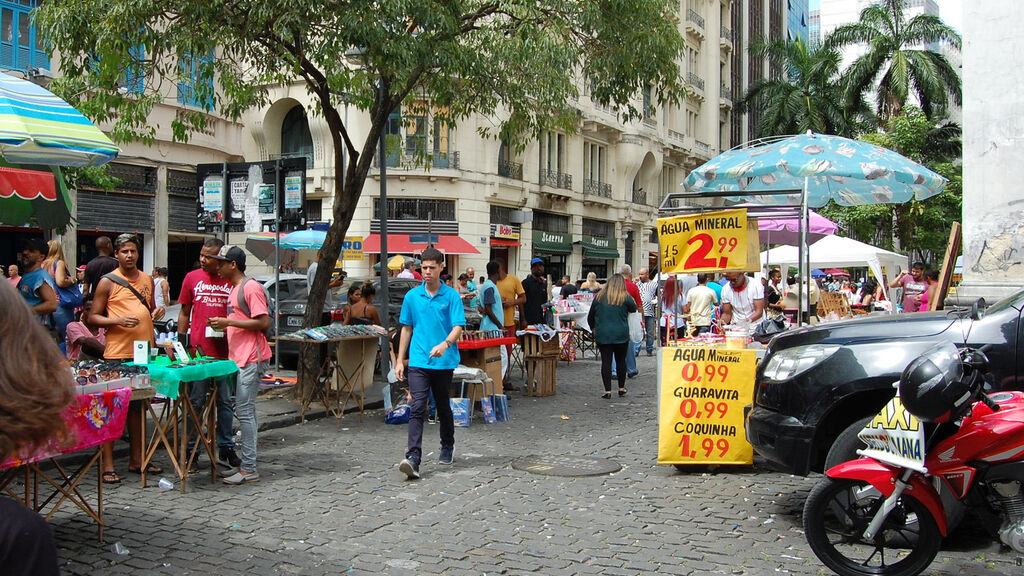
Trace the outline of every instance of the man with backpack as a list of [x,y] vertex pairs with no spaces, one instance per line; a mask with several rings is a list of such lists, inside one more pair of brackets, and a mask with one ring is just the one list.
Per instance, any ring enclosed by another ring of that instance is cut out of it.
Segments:
[[228,358],[234,361],[239,368],[235,399],[235,414],[241,425],[241,464],[235,473],[222,479],[225,484],[236,485],[259,481],[260,477],[256,468],[257,450],[257,425],[255,402],[259,389],[262,373],[266,371],[271,354],[265,333],[270,327],[268,300],[265,290],[260,283],[245,276],[246,262],[245,252],[237,246],[224,245],[217,254],[210,257],[219,261],[218,274],[229,281],[233,287],[228,298],[226,317],[211,317],[206,321],[216,331],[226,331],[228,344]]

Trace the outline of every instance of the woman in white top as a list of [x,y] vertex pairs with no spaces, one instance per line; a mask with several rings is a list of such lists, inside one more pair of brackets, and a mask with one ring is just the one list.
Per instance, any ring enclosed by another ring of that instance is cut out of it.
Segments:
[[154,283],[154,297],[155,307],[167,307],[171,302],[169,295],[169,284],[167,279],[168,271],[166,267],[155,267],[152,276]]

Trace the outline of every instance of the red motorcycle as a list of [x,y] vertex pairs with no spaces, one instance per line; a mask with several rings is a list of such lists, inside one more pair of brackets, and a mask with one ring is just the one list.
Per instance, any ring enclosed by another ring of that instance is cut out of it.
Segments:
[[897,396],[858,435],[868,448],[857,451],[863,457],[831,468],[811,492],[805,504],[803,522],[806,538],[815,555],[828,567],[842,576],[914,576],[926,569],[938,553],[943,538],[948,534],[951,518],[958,518],[961,507],[976,509],[989,517],[1002,543],[1024,554],[1024,392],[983,393],[987,359],[981,350],[961,349],[949,343],[935,346],[914,361],[902,372]]

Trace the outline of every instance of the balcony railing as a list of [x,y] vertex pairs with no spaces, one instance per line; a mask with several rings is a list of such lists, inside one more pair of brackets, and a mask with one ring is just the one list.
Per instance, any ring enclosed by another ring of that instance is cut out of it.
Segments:
[[569,190],[573,190],[573,184],[572,177],[570,174],[558,172],[558,187],[564,189]]
[[632,190],[632,201],[634,204],[647,205],[647,194],[646,190],[642,189]]
[[734,40],[732,31],[728,28],[722,25],[720,32],[721,38],[731,42]]
[[699,77],[699,76],[692,72],[687,72],[687,82],[694,86],[703,92],[705,84],[703,78]]
[[544,168],[541,168],[539,174],[539,181],[541,185],[558,188],[559,174],[557,171]]
[[687,14],[687,20],[694,23],[701,28],[705,28],[705,23],[704,18],[692,9],[688,9]]
[[685,136],[681,133],[673,130],[669,130],[668,133],[669,138],[678,142],[682,144],[685,140]]
[[610,183],[602,182],[598,180],[586,179],[583,182],[583,192],[584,194],[601,196],[607,198],[611,198],[612,192],[612,188]]
[[268,156],[270,160],[298,158],[302,157],[306,158],[306,168],[310,169],[314,167],[312,153],[285,153],[275,154],[273,153]]
[[501,176],[517,180],[523,180],[523,166],[522,164],[504,160],[499,161],[498,172],[499,176]]
[[694,146],[696,151],[704,155],[709,158],[713,155],[710,145],[704,142],[697,140],[695,140]]
[[[387,155],[387,167],[404,170],[429,169],[460,169],[460,153],[457,151],[445,153],[439,152],[423,155],[414,150],[392,150]],[[379,156],[375,161],[375,165],[379,168]]]

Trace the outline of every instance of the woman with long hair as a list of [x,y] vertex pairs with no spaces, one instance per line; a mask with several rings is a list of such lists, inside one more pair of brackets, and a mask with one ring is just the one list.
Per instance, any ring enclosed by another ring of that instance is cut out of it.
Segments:
[[[63,355],[45,328],[36,322],[23,297],[8,283],[0,281],[0,462],[24,450],[30,451],[45,445],[53,438],[59,438],[66,432],[62,412],[73,399],[72,373],[63,362]],[[51,531],[43,518],[19,502],[0,495],[0,517],[5,525],[0,538],[0,565],[6,574],[58,574],[57,555]]]
[[[636,303],[626,290],[625,282],[621,274],[614,274],[595,297],[588,314],[588,320],[594,339],[598,346],[601,358],[601,373],[604,390],[602,398],[611,399],[612,358],[619,367],[625,366],[627,350],[629,346],[629,314],[637,311]],[[626,371],[620,368],[617,373],[619,397],[626,395],[625,381],[627,376]]]
[[[76,281],[76,277],[68,270],[61,243],[56,240],[49,240],[48,245],[48,254],[40,266],[49,273],[59,288],[70,288]],[[74,309],[63,306],[58,303],[57,310],[52,315],[58,338],[58,342],[63,343],[66,337],[66,326],[74,320]]]
[[579,293],[590,293],[597,294],[602,289],[602,285],[597,280],[596,274],[590,271],[587,275],[586,281],[580,286]]
[[381,325],[380,315],[378,310],[372,303],[375,296],[375,289],[372,282],[367,281],[360,288],[361,295],[358,302],[349,306],[344,323],[346,325]]
[[166,267],[154,267],[152,276],[154,283],[154,307],[166,307],[171,305],[171,300],[169,291],[168,270]]

